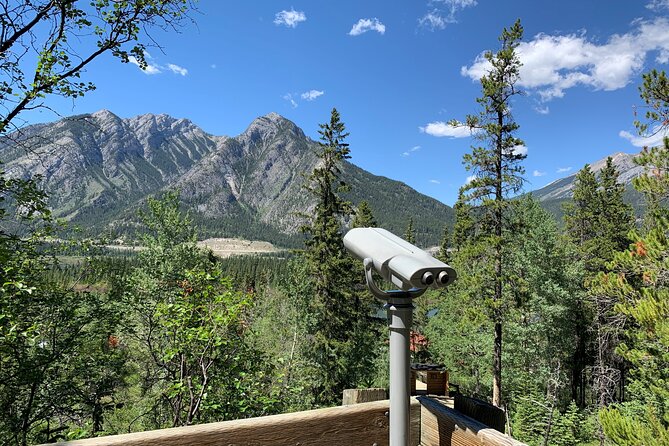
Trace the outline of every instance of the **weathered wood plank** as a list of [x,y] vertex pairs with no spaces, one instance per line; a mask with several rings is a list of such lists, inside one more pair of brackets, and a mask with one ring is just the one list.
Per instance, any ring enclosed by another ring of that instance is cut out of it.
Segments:
[[[381,401],[263,417],[206,424],[103,437],[60,443],[64,446],[205,446],[263,446],[298,445],[302,446],[315,445],[333,446],[346,445],[388,445],[389,439],[388,420],[389,400]],[[421,408],[417,400],[411,399],[411,422],[412,446],[419,445]]]
[[483,424],[464,415],[453,409],[447,407],[434,399],[423,397],[418,397],[421,404],[421,446],[441,446],[445,445],[458,446],[525,446],[524,444]]
[[461,413],[503,433],[505,429],[506,419],[506,415],[504,411],[484,401],[456,394],[454,400],[454,409]]
[[343,392],[343,396],[342,405],[348,405],[385,400],[388,399],[385,388],[367,388],[365,389],[345,389]]

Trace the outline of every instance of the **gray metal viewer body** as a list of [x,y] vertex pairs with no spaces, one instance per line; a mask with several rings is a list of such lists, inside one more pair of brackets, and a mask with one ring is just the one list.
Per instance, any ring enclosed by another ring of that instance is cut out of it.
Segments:
[[[351,254],[363,261],[368,289],[375,297],[384,301],[388,315],[390,334],[390,446],[408,446],[410,438],[409,400],[410,396],[410,351],[409,344],[413,307],[412,299],[421,295],[430,287],[439,288],[450,284],[456,277],[455,270],[422,250],[384,229],[378,228],[356,228],[349,231],[344,238],[344,245]],[[384,279],[398,286],[398,290],[382,291],[373,280],[373,269]]]

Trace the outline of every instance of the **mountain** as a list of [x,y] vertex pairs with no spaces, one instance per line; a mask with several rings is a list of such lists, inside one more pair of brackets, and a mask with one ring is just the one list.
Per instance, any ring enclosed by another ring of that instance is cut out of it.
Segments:
[[[298,229],[305,220],[297,215],[307,213],[315,206],[313,200],[302,188],[306,177],[317,164],[317,144],[292,122],[275,113],[256,118],[243,133],[235,137],[209,135],[189,120],[149,114],[123,120],[106,109],[95,113],[70,117],[53,123],[34,125],[0,139],[0,159],[8,176],[27,178],[39,174],[55,216],[65,219],[91,236],[106,235],[114,238],[133,233],[137,227],[136,213],[148,197],[170,189],[180,189],[183,203],[200,229],[201,236],[236,237],[265,240],[284,246],[299,246],[301,239]],[[346,161],[342,169],[342,179],[352,186],[348,198],[354,205],[366,199],[380,224],[395,233],[403,233],[410,217],[414,217],[418,242],[424,245],[437,244],[444,224],[452,224],[453,212],[451,208],[412,189],[403,183],[373,175]]]
[[[634,159],[638,154],[631,154],[620,152],[610,155],[613,163],[619,173],[619,178],[618,182],[625,185],[626,189],[625,194],[625,200],[634,207],[638,215],[643,214],[643,198],[632,186],[632,180],[642,174],[644,169],[634,163]],[[575,174],[556,180],[549,184],[530,193],[540,201],[543,207],[551,212],[561,221],[563,213],[562,210],[562,203],[571,199],[573,194],[574,181],[577,174]],[[608,156],[589,165],[592,171],[597,173],[605,167]]]

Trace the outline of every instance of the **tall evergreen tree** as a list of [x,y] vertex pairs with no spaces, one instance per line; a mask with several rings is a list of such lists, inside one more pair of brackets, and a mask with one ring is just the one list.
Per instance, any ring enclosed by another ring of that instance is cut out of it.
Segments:
[[[515,136],[519,127],[511,113],[511,100],[521,93],[516,87],[518,81],[521,64],[516,51],[523,34],[523,29],[518,19],[509,29],[505,28],[500,37],[501,48],[495,53],[489,51],[484,54],[491,65],[490,71],[481,78],[482,96],[476,100],[482,109],[477,115],[468,115],[464,124],[482,141],[482,145],[473,147],[472,153],[463,156],[466,169],[474,172],[474,179],[461,188],[463,201],[476,207],[480,235],[469,241],[487,246],[487,260],[492,266],[489,282],[484,288],[490,316],[494,326],[493,359],[493,391],[492,400],[494,405],[502,406],[502,328],[505,305],[503,301],[505,251],[508,239],[505,229],[511,204],[509,199],[522,189],[524,169],[520,163],[526,156],[522,149],[524,142]],[[451,120],[451,125],[458,126],[463,124]]]
[[363,201],[359,203],[358,207],[355,212],[355,216],[351,224],[351,228],[370,227],[376,227],[378,224],[367,201]]
[[407,227],[404,234],[404,239],[410,243],[415,244],[416,242],[416,231],[414,227],[414,221],[413,217],[410,217]]
[[[631,401],[600,411],[600,419],[607,437],[619,445],[663,445],[669,442],[669,350],[669,282],[666,275],[669,268],[669,219],[656,217],[666,212],[661,207],[649,208],[654,224],[641,234],[634,231],[630,248],[617,254],[611,265],[611,272],[599,276],[594,287],[597,294],[610,296],[615,305],[610,312],[627,322],[623,336],[625,340],[618,345],[617,352],[632,365],[631,382],[628,387],[632,396]],[[669,183],[667,171],[657,172],[654,164],[641,181],[635,183],[643,186],[642,190],[653,194]],[[664,146],[653,150],[654,155],[666,159],[669,153],[669,140],[665,139]]]
[[[572,376],[575,381],[573,397],[583,405],[584,384],[581,377],[586,365],[594,365],[594,389],[599,407],[605,407],[613,401],[622,378],[623,365],[614,352],[620,336],[619,320],[612,308],[616,302],[610,294],[597,292],[591,285],[596,275],[607,270],[607,265],[613,258],[615,253],[626,248],[629,243],[628,234],[633,227],[632,208],[623,202],[624,186],[618,183],[618,173],[610,156],[597,177],[587,164],[577,175],[573,191],[573,202],[565,205],[565,219],[567,234],[576,247],[578,259],[584,268],[582,296],[575,308],[576,331],[578,338],[577,348],[572,361]],[[594,336],[591,350],[595,357],[587,358],[589,333]]]
[[[626,320],[623,342],[617,347],[617,352],[631,363],[629,391],[630,401],[600,411],[600,420],[607,437],[617,445],[663,445],[669,443],[669,342],[669,281],[667,277],[669,253],[669,211],[666,200],[669,195],[669,139],[665,138],[661,146],[643,150],[641,155],[635,161],[646,168],[644,174],[633,181],[635,188],[644,194],[648,205],[643,231],[633,231],[631,246],[616,255],[610,266],[611,272],[600,274],[595,284],[597,292],[615,297],[616,304],[613,310]],[[636,121],[635,125],[642,135],[666,130],[669,116],[669,82],[665,73],[654,70],[643,76],[644,82],[640,90],[642,99],[648,108],[645,122]]]
[[342,239],[342,223],[352,212],[350,204],[340,196],[350,188],[340,179],[342,162],[350,157],[348,144],[344,142],[348,134],[337,110],[333,108],[329,123],[320,124],[319,163],[308,178],[306,190],[316,198],[316,207],[310,221],[301,229],[308,235],[304,254],[310,279],[313,283],[313,295],[309,303],[309,312],[307,332],[312,339],[306,347],[306,355],[311,362],[315,375],[314,400],[317,405],[335,404],[341,397],[343,389],[354,386],[371,367],[366,368],[371,358],[367,357],[366,342],[369,338],[365,329],[367,309],[360,299],[356,299],[353,293],[358,277],[353,271],[352,260],[345,251]]
[[467,203],[464,198],[462,189],[458,193],[458,198],[454,206],[455,214],[455,222],[453,232],[453,246],[457,249],[464,245],[469,240],[474,237],[474,231],[475,227],[473,218],[471,214],[471,210],[472,206]]
[[437,255],[438,259],[439,259],[446,263],[450,262],[450,255],[449,250],[451,241],[450,238],[450,233],[448,225],[444,225],[442,236],[440,243],[439,250]]
[[[575,247],[572,251],[578,255],[574,260],[592,275],[602,263],[590,254],[596,247],[595,236],[596,230],[597,202],[596,198],[598,185],[596,177],[587,163],[577,174],[575,178],[571,201],[563,205],[566,234]],[[576,296],[573,313],[575,340],[575,350],[570,364],[572,373],[572,398],[580,407],[584,407],[587,384],[584,371],[592,363],[591,344],[592,312],[586,301],[584,285],[585,277],[580,277],[580,289]]]

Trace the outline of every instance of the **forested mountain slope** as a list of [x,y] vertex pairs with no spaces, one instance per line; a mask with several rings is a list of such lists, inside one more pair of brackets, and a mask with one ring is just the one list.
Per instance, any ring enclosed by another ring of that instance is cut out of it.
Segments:
[[[215,136],[208,134],[188,120],[150,114],[123,120],[105,109],[92,114],[71,117],[53,123],[30,126],[0,140],[0,157],[9,176],[26,178],[39,173],[55,215],[81,227],[87,235],[117,238],[133,233],[136,211],[148,196],[170,189],[180,188],[182,201],[190,211],[202,234],[208,236],[234,236],[268,241],[285,246],[300,245],[301,213],[309,213],[314,201],[303,189],[305,175],[311,172],[317,162],[315,154],[316,143],[292,122],[275,113],[256,118],[242,134],[235,137]],[[349,198],[355,205],[363,200],[368,201],[380,224],[397,233],[403,233],[410,217],[414,218],[419,244],[437,244],[444,224],[452,222],[452,209],[436,200],[421,194],[400,182],[373,175],[348,162],[343,169],[343,180],[352,186]]]
[[[534,197],[540,201],[543,207],[551,212],[560,222],[562,219],[562,204],[566,201],[571,200],[572,196],[576,173],[571,175],[557,180],[541,188],[531,192]],[[643,167],[639,166],[634,163],[635,154],[631,154],[620,152],[610,155],[613,163],[619,173],[619,183],[624,184],[626,189],[625,194],[625,201],[632,205],[639,216],[643,214],[643,198],[632,186],[632,180],[643,173]],[[590,163],[590,167],[593,172],[597,173],[606,165],[606,158]]]

